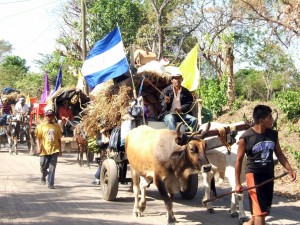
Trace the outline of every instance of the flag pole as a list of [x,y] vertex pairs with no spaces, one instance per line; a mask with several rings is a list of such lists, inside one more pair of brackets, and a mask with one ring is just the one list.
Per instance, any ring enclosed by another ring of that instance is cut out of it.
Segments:
[[[86,12],[85,1],[83,0],[81,0],[82,19],[82,57],[84,63],[86,56]],[[89,95],[89,88],[87,84],[87,83],[83,77],[83,80],[85,92],[86,95]]]
[[[126,60],[128,65],[130,76],[132,84],[133,90],[133,95],[134,99],[138,99],[137,98],[136,88],[134,83],[133,76],[130,65],[129,66],[128,60]],[[133,46],[130,46],[130,56],[132,60],[133,57]],[[118,23],[117,24],[118,29],[120,36],[121,37],[122,37],[121,34],[120,29]],[[130,60],[130,64],[134,66],[134,61]],[[126,52],[125,50],[124,52]]]
[[[199,97],[201,97],[200,85],[201,79],[201,59],[199,55],[199,76],[198,89],[197,87],[198,91],[198,96],[197,100],[198,104],[198,124],[201,125],[202,125],[202,114],[203,100]],[[197,50],[197,57],[198,55],[198,48]]]
[[[137,99],[136,88],[134,83],[133,76],[130,66],[129,64],[129,69],[131,81],[132,82],[133,92],[134,99]],[[133,52],[133,46],[131,46],[130,49],[130,55],[132,59],[134,57],[132,57],[134,53]],[[134,65],[134,61],[130,60],[132,61],[130,61],[131,65]]]

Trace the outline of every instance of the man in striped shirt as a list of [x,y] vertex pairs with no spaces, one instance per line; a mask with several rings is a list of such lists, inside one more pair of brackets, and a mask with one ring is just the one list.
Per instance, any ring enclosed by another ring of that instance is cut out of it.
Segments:
[[3,99],[2,97],[2,105],[0,107],[0,115],[2,116],[6,114],[7,115],[12,115],[13,113],[12,107],[11,106],[8,102],[8,100],[5,96]]

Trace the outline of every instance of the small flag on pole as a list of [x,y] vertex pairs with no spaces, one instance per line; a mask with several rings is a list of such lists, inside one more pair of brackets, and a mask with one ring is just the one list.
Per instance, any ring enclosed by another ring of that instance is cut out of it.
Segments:
[[48,75],[49,74],[45,73],[44,80],[44,88],[40,101],[40,103],[45,103],[46,100],[49,95],[50,91],[49,81],[48,79]]
[[102,83],[108,80],[119,76],[128,71],[129,67],[124,50],[123,42],[122,41],[120,32],[118,27],[111,32],[105,36],[102,40],[98,41],[92,49],[84,62],[81,70],[84,77],[89,87],[92,89],[98,84]]
[[197,60],[198,48],[199,44],[197,43],[193,49],[189,52],[184,60],[181,64],[179,68],[183,75],[183,80],[182,85],[190,91],[194,91],[198,88],[200,76],[197,64]]
[[62,66],[60,66],[58,74],[56,78],[56,84],[55,82],[54,92],[56,92],[62,85]]
[[56,91],[62,87],[62,66],[60,66],[56,79],[56,82],[53,90],[50,95],[50,96],[54,95]]
[[30,97],[29,93],[26,98],[26,102],[25,102],[29,107],[31,104]]
[[79,70],[78,75],[78,79],[76,87],[76,89],[79,89],[83,91],[84,89],[83,76],[81,72]]

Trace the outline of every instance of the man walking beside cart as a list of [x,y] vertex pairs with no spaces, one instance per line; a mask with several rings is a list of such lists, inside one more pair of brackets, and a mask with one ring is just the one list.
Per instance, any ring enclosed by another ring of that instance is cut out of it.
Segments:
[[40,167],[42,175],[41,180],[42,184],[46,184],[46,176],[48,175],[48,189],[54,189],[54,185],[55,171],[57,163],[58,156],[62,156],[61,145],[61,140],[62,134],[60,126],[55,122],[55,118],[53,109],[48,109],[45,113],[46,119],[47,121],[43,123],[38,125],[36,129],[37,144],[38,148],[38,153],[40,156]]

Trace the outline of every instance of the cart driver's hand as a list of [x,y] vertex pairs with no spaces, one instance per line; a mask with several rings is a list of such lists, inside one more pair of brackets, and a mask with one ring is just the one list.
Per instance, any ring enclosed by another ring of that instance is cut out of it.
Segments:
[[182,109],[180,108],[175,108],[175,112],[180,113],[182,113]]
[[165,101],[166,103],[170,103],[170,97],[169,96],[165,96]]

